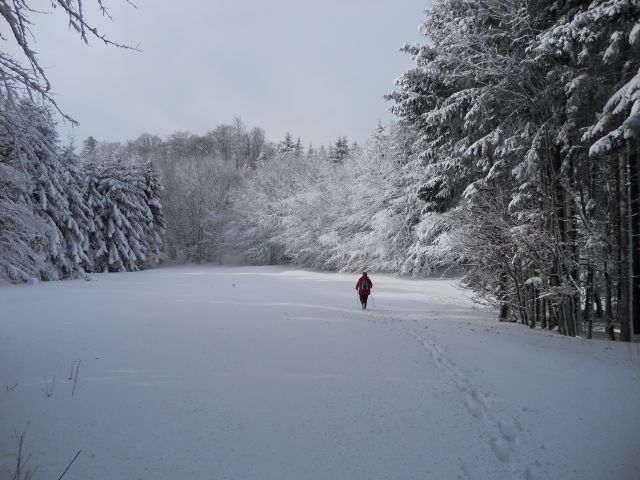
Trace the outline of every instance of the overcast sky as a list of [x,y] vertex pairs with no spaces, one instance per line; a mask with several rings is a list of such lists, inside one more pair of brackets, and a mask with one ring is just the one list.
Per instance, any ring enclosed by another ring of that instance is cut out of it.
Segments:
[[264,128],[269,139],[279,141],[287,130],[306,143],[330,143],[342,134],[361,142],[369,136],[378,119],[388,121],[391,117],[382,96],[393,89],[393,80],[412,65],[408,56],[398,51],[402,43],[420,41],[418,29],[430,0],[133,0],[138,8],[132,8],[123,0],[106,0],[113,18],[111,23],[94,14],[90,17],[113,40],[139,46],[140,53],[106,47],[94,39],[87,48],[69,29],[60,12],[33,16],[35,47],[52,83],[62,109],[82,123],[73,133],[79,143],[90,134],[101,140],[123,141],[147,132],[164,136],[179,130],[201,134],[238,116],[249,127],[258,126]]

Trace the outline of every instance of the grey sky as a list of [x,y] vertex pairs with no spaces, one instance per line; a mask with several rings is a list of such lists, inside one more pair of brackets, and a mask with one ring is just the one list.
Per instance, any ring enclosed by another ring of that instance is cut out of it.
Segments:
[[231,0],[133,0],[138,9],[130,8],[124,0],[107,0],[114,22],[103,21],[95,13],[90,16],[112,40],[140,46],[142,52],[130,52],[106,47],[94,39],[88,48],[68,29],[60,12],[34,16],[35,47],[57,94],[57,100],[65,111],[82,123],[73,133],[79,141],[90,135],[106,140],[127,140],[145,132],[163,136],[178,130],[201,134],[239,115],[248,127],[259,126],[265,129],[268,138],[277,141],[288,131],[305,142],[330,143],[342,134],[362,142],[369,136],[379,118],[385,121],[391,118],[382,96],[393,88],[392,80],[411,65],[410,59],[397,50],[404,43],[419,40],[418,28],[430,0]]

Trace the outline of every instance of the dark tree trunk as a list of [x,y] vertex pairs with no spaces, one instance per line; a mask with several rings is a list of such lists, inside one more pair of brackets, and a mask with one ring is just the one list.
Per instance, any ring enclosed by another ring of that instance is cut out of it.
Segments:
[[612,180],[610,176],[607,176],[606,200],[607,212],[613,212],[613,221],[607,222],[605,229],[605,234],[608,241],[604,252],[603,273],[605,285],[605,316],[607,324],[606,331],[608,339],[612,341],[616,340],[614,327],[615,327],[613,308],[613,290],[612,275],[614,268],[615,260],[612,253],[612,246],[611,241],[615,235],[614,226],[617,221],[618,209],[614,209],[613,192],[618,190],[612,186]]
[[507,320],[508,309],[508,305],[506,302],[502,302],[500,306],[499,317],[499,321],[503,322]]
[[634,335],[640,335],[640,177],[637,147],[635,139],[629,140],[629,180],[630,188],[629,192],[630,204],[629,204],[631,220],[630,221],[630,259],[631,265],[630,300],[631,306],[630,311]]
[[590,339],[592,338],[593,327],[593,323],[591,315],[591,312],[593,304],[594,290],[593,286],[594,270],[591,264],[588,267],[586,286],[584,312],[583,321],[587,328],[587,338]]
[[630,342],[629,305],[629,253],[628,230],[628,202],[627,163],[625,154],[620,154],[618,158],[618,205],[619,211],[618,234],[618,249],[619,253],[618,260],[618,293],[617,316],[620,327],[620,340]]
[[614,328],[615,326],[613,311],[613,306],[612,295],[613,293],[611,277],[608,270],[608,263],[605,263],[604,269],[605,285],[605,316],[607,323],[606,330],[607,336],[609,340],[616,341]]
[[506,300],[507,296],[507,276],[503,271],[500,276],[499,293],[501,297],[502,303],[500,304],[499,317],[499,322],[507,321],[508,308],[508,304]]
[[[574,202],[570,192],[564,188],[565,213],[566,233],[567,243],[565,249],[566,266],[568,275],[567,276],[572,285],[577,283],[579,279],[578,259],[579,257],[577,241],[577,232],[574,208]],[[566,299],[567,307],[567,318],[568,316],[567,328],[569,336],[576,336],[578,328],[578,320],[580,304],[579,298],[579,294],[576,290],[574,294]],[[573,169],[569,170],[573,173]]]
[[529,324],[530,328],[535,328],[537,323],[537,304],[538,288],[537,283],[533,283],[531,286],[529,300],[529,319],[530,323]]

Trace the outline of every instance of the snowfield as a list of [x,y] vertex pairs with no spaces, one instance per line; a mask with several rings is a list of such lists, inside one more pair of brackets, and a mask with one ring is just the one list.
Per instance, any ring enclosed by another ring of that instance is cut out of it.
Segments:
[[636,344],[587,341],[495,322],[495,312],[473,305],[451,279],[409,280],[373,275],[375,304],[364,312],[359,309],[354,288],[357,276],[268,267],[166,267],[143,272],[93,275],[94,281],[70,281],[0,287],[0,479],[15,467],[15,432],[26,430],[24,448],[31,468],[39,467],[34,480],[58,478],[77,451],[82,451],[64,480],[181,479],[199,480],[412,479],[635,480],[640,478],[640,353]]

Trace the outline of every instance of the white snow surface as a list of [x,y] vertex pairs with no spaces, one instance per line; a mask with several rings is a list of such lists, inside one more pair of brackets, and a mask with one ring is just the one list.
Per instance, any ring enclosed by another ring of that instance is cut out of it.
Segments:
[[[280,267],[231,267],[189,266],[161,268],[142,272],[94,275],[92,281],[80,280],[0,287],[0,480],[14,467],[16,447],[14,431],[21,432],[29,422],[23,447],[31,468],[39,466],[35,479],[58,478],[77,451],[82,450],[64,480],[117,479],[352,479],[525,479],[640,479],[640,353],[637,345],[585,340],[495,322],[496,312],[473,305],[451,279],[410,280],[374,275],[373,305],[361,312],[354,288],[357,275],[319,273]],[[72,362],[80,360],[74,395]],[[52,396],[44,392],[55,374]]]

